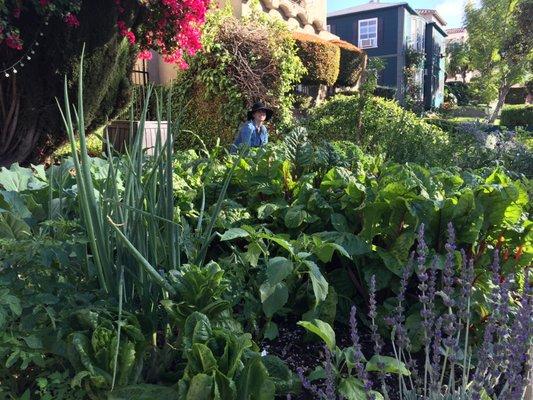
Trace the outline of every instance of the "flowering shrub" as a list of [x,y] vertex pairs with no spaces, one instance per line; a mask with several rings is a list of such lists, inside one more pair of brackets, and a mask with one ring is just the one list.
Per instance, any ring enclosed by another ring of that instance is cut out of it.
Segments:
[[[373,356],[367,361],[362,351],[356,317],[356,306],[352,307],[349,320],[351,349],[324,348],[325,361],[306,377],[303,368],[298,368],[298,374],[304,388],[318,399],[334,400],[348,398],[375,399],[388,399],[393,392],[399,400],[422,399],[452,399],[463,400],[498,399],[524,399],[531,359],[528,354],[533,336],[531,317],[533,299],[528,271],[506,275],[501,264],[499,251],[495,248],[488,274],[490,278],[490,290],[487,296],[490,312],[479,326],[473,323],[472,312],[476,305],[476,296],[480,288],[475,285],[477,277],[474,268],[474,260],[462,249],[457,249],[455,230],[450,222],[445,248],[446,254],[442,268],[436,256],[432,258],[424,237],[424,224],[419,225],[418,243],[402,273],[394,307],[390,307],[389,315],[383,319],[391,328],[392,357],[384,355],[383,339],[378,332],[376,320],[378,316],[375,276],[370,277],[368,318],[373,346]],[[422,337],[423,348],[418,357],[414,356],[408,325],[414,325]],[[415,319],[406,316],[408,294],[417,299],[419,304],[419,318]],[[314,322],[321,329],[309,330],[323,339],[330,328],[332,338],[336,337],[328,323]],[[479,346],[475,345],[470,334],[479,327],[483,331]],[[339,369],[336,362],[339,356],[350,352],[350,356]],[[391,373],[397,375],[397,379],[384,379]],[[322,386],[312,382],[318,378],[323,379]]]
[[461,167],[480,168],[486,166],[501,165],[510,170],[517,173],[522,173],[528,177],[533,176],[533,155],[529,149],[517,140],[516,136],[516,131],[503,129],[499,129],[489,124],[477,122],[460,123],[455,127],[451,136],[456,151],[455,158],[455,163]]
[[[154,50],[162,54],[165,61],[187,67],[183,59],[184,54],[193,55],[201,48],[200,36],[206,13],[210,0],[166,0],[160,1],[136,0],[132,3],[139,8],[140,22],[132,23],[131,8],[124,0],[114,0],[119,14],[117,25],[119,33],[127,39],[131,45],[137,46],[140,52],[139,56],[144,59],[150,58],[150,50]],[[20,33],[20,17],[22,12],[30,12],[38,15],[41,19],[60,18],[70,27],[75,28],[80,25],[78,15],[82,6],[82,0],[69,1],[63,0],[34,0],[23,3],[17,0],[1,0],[0,6],[7,2],[0,12],[0,46],[4,45],[12,49],[19,51],[23,50],[25,43]]]

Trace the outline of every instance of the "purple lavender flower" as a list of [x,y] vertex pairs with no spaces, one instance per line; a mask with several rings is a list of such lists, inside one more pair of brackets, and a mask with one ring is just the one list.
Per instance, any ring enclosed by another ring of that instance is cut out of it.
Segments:
[[425,270],[425,266],[426,258],[428,253],[428,249],[424,236],[424,231],[425,227],[423,223],[421,224],[420,224],[417,237],[418,241],[417,250],[417,257],[418,269],[421,270]]
[[385,318],[386,323],[393,327],[394,333],[399,350],[407,349],[410,345],[410,341],[403,323],[405,320],[404,312],[405,310],[404,305],[405,295],[410,275],[412,270],[414,258],[414,252],[412,252],[408,262],[403,271],[399,290],[397,296],[397,305],[394,311],[393,316]]
[[472,288],[474,277],[474,262],[473,258],[468,258],[465,251],[462,249],[461,251],[462,263],[461,273],[460,277],[461,283],[461,295],[458,302],[459,310],[458,314],[460,319],[465,322],[468,318],[468,301],[471,297],[472,293]]
[[429,346],[431,339],[434,316],[434,302],[436,278],[436,259],[435,257],[428,273],[426,268],[419,265],[418,276],[420,282],[418,286],[419,292],[419,300],[422,305],[420,313],[422,320],[422,324],[424,332],[424,345]]
[[378,328],[376,323],[377,313],[376,290],[376,284],[375,275],[372,275],[370,281],[369,306],[369,317],[371,321],[371,337],[373,341],[374,345],[374,354],[377,355],[381,354],[383,344],[381,336],[378,332]]
[[356,307],[352,306],[350,314],[350,333],[353,346],[354,350],[354,357],[356,373],[358,378],[363,382],[366,394],[372,389],[372,383],[369,379],[365,368],[363,364],[364,356],[361,350],[360,340],[357,327],[356,314]]
[[529,282],[528,270],[526,272],[526,286],[520,302],[520,307],[511,328],[510,335],[513,339],[509,344],[509,362],[505,374],[505,378],[511,395],[511,399],[521,399],[526,383],[526,373],[528,366],[528,354],[530,342],[533,335],[533,324],[530,317],[533,313],[533,303],[532,288]]
[[448,307],[448,312],[443,316],[442,329],[446,336],[443,341],[444,344],[447,348],[449,360],[453,364],[456,360],[456,355],[458,350],[455,335],[459,327],[455,316],[452,309],[456,305],[453,296],[454,269],[455,235],[453,226],[450,222],[448,225],[448,238],[445,246],[446,250],[446,257],[442,275],[443,285],[442,294],[443,292],[443,302],[446,307]]
[[317,398],[322,399],[328,399],[323,391],[309,381],[305,376],[303,368],[299,367],[298,367],[296,371],[298,375],[303,387],[310,392]]
[[[488,392],[492,391],[491,381],[499,368],[495,361],[495,348],[494,337],[498,330],[499,320],[499,305],[501,302],[500,277],[499,252],[495,249],[492,267],[491,265],[493,289],[491,295],[494,306],[494,312],[489,316],[487,324],[485,328],[483,343],[479,349],[478,364],[473,378],[472,387],[472,399],[476,400],[480,398],[481,389],[485,388]],[[504,289],[505,293],[508,290]]]
[[331,357],[331,353],[328,347],[324,345],[325,353],[325,373],[326,377],[325,384],[325,393],[327,399],[335,399],[335,378],[333,372],[333,366]]
[[454,264],[455,240],[455,234],[451,222],[448,226],[448,238],[447,242],[445,246],[446,250],[446,256],[445,263],[443,271],[443,284],[444,302],[445,306],[450,308],[454,307],[455,303],[453,299]]
[[440,373],[440,350],[442,338],[442,318],[440,317],[436,320],[432,348],[431,371],[431,388],[435,393],[438,389],[438,385]]

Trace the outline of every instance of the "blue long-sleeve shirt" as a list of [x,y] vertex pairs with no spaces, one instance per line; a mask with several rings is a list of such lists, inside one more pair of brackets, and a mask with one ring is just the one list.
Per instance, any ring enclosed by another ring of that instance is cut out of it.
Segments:
[[238,134],[232,147],[232,152],[236,152],[238,148],[242,145],[246,145],[250,147],[259,147],[265,145],[268,141],[268,132],[264,124],[257,128],[253,121],[247,121],[242,125]]

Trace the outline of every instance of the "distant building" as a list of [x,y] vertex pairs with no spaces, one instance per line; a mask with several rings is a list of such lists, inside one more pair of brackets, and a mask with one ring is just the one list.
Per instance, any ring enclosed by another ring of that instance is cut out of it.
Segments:
[[416,11],[426,20],[425,35],[425,60],[424,99],[425,109],[438,108],[444,101],[445,67],[445,60],[446,44],[445,42],[447,35],[443,28],[447,24],[435,9],[417,9]]
[[378,1],[372,1],[366,4],[351,7],[328,14],[327,23],[332,33],[338,36],[343,40],[350,42],[366,51],[370,58],[378,57],[385,61],[385,67],[379,78],[379,85],[396,88],[396,96],[399,101],[403,101],[405,84],[404,69],[406,62],[406,50],[410,48],[425,54],[425,64],[418,72],[415,81],[421,88],[425,108],[435,108],[440,106],[444,99],[444,39],[447,35],[443,28],[446,23],[436,11],[427,9],[416,11],[407,2],[395,3],[382,3]]
[[447,33],[446,44],[454,42],[463,43],[467,41],[468,37],[468,33],[466,29],[467,28],[462,27],[460,28],[455,28],[447,29],[446,32]]

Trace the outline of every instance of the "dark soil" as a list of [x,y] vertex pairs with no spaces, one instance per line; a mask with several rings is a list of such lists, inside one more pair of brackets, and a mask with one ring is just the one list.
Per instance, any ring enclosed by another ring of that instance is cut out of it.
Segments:
[[[323,365],[325,358],[324,347],[323,343],[313,338],[302,328],[296,324],[297,320],[280,320],[276,322],[278,326],[279,334],[277,338],[271,341],[266,339],[260,344],[261,349],[272,355],[276,356],[283,360],[292,371],[296,372],[296,368],[302,367],[306,375],[313,371],[316,366]],[[346,325],[337,324],[334,328],[336,335],[337,346],[343,349],[352,345],[349,329]],[[373,353],[373,344],[369,332],[360,332],[360,341],[364,355],[368,359],[372,357]],[[397,376],[388,376],[386,379],[390,399],[395,400],[399,397],[396,391],[397,383]],[[291,400],[314,400],[316,396],[302,388],[302,392],[290,397]],[[377,376],[370,376],[374,384],[374,389],[380,391],[378,385],[379,380]]]

